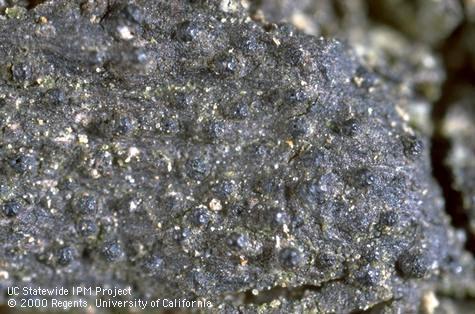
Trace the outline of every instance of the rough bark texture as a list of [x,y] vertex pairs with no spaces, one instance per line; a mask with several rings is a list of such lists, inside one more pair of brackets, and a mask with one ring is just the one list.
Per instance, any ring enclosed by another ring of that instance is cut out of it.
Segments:
[[[212,300],[216,312],[230,313],[295,312],[341,313],[360,312],[391,313],[423,311],[433,313],[439,291],[444,297],[441,308],[447,313],[458,304],[453,292],[462,286],[467,300],[473,288],[473,260],[465,248],[464,230],[454,228],[445,203],[447,191],[433,177],[431,144],[446,116],[431,116],[432,102],[444,103],[445,55],[432,48],[446,41],[463,18],[458,1],[440,1],[438,6],[431,6],[430,1],[418,1],[413,15],[404,14],[410,1],[379,1],[378,5],[356,1],[177,1],[64,1],[0,1],[0,153],[0,286],[133,286],[133,297],[152,299],[158,297]],[[451,108],[446,118],[447,135],[454,144],[448,161],[470,218],[474,218],[473,106]],[[431,32],[419,32],[435,23],[439,26]],[[397,6],[401,14],[385,16]],[[465,118],[466,127],[460,132],[460,117]],[[372,10],[382,10],[378,20],[372,14]],[[316,14],[326,14],[327,19],[315,19]],[[7,295],[1,294],[0,303],[6,303]],[[424,12],[424,5],[431,7],[431,14]],[[375,26],[377,20],[391,26]]]

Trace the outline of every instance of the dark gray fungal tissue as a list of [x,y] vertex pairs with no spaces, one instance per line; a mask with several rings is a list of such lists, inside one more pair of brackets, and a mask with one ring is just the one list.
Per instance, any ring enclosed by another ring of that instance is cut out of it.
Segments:
[[[462,274],[468,280],[473,261],[465,246],[464,230],[453,224],[431,164],[431,138],[430,103],[438,99],[443,76],[437,57],[402,62],[381,51],[379,46],[368,46],[364,56],[374,47],[380,61],[365,59],[354,44],[358,37],[332,36],[330,24],[324,37],[299,30],[299,24],[266,21],[267,6],[260,8],[257,1],[166,0],[0,1],[0,304],[7,303],[6,286],[83,286],[132,287],[132,295],[122,298],[211,300],[215,313],[435,313],[456,288],[446,288]],[[442,41],[460,20],[458,5],[453,16],[447,16],[445,33],[424,37],[421,45]],[[417,38],[422,35],[413,28],[404,30]],[[394,23],[399,26],[404,15],[397,14]],[[417,68],[422,60],[433,68]],[[410,45],[404,42],[402,56],[407,52]]]

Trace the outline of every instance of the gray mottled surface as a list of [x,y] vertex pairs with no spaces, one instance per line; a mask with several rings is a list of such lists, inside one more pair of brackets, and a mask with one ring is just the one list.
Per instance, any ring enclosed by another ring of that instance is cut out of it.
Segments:
[[[423,21],[411,15],[405,15],[401,11],[412,11],[410,1],[399,1],[397,11],[390,6],[395,6],[394,1],[316,0],[301,0],[297,1],[289,0],[263,0],[261,1],[251,1],[250,11],[258,18],[262,19],[269,23],[277,23],[281,19],[292,24],[298,29],[312,35],[338,38],[348,43],[354,50],[366,68],[384,78],[386,84],[391,85],[391,91],[398,100],[398,105],[407,111],[407,118],[412,125],[426,134],[432,134],[433,126],[430,115],[433,102],[437,101],[441,94],[441,85],[446,77],[440,54],[436,51],[431,50],[429,45],[423,40],[414,41],[404,35],[399,28],[393,28],[390,24],[383,24],[380,20],[387,16],[404,15],[405,21],[410,20],[412,25],[419,27],[418,23],[440,23],[440,19],[436,18],[430,21]],[[432,5],[431,1],[418,1],[419,11],[411,14],[419,15],[432,9],[426,9]],[[440,14],[441,7],[452,1],[445,1],[432,8]],[[457,24],[438,35],[448,37]],[[454,4],[459,15],[455,22],[459,23],[462,17],[458,5]]]
[[304,35],[286,23],[266,31],[237,5],[211,1],[141,1],[109,3],[105,1],[49,1],[28,11],[18,7],[7,11],[0,21],[0,199],[3,207],[0,222],[2,287],[18,284],[75,286],[79,284],[133,286],[135,295],[145,297],[209,298],[221,312],[317,311],[342,313],[369,309],[410,312],[424,307],[427,293],[447,274],[457,272],[462,254],[461,243],[444,212],[440,191],[431,176],[428,138],[410,126],[395,85],[360,62],[355,52],[339,41]]

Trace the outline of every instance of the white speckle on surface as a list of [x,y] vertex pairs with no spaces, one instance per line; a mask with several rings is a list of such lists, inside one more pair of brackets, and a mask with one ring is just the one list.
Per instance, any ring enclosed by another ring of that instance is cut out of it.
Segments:
[[127,26],[122,25],[117,28],[117,32],[118,31],[120,38],[121,38],[125,40],[129,40],[133,38],[134,37],[130,30]]
[[0,271],[0,278],[4,280],[10,279],[9,278],[9,273],[6,271]]
[[425,313],[430,314],[434,313],[435,309],[439,306],[439,302],[434,292],[433,291],[429,291],[424,294],[422,300],[422,305],[424,312]]
[[88,143],[88,139],[87,135],[83,134],[80,134],[79,133],[78,138],[79,143],[83,144],[87,144]]
[[221,200],[216,199],[212,199],[209,204],[209,208],[214,211],[218,211],[222,210],[222,205],[220,201]]
[[131,159],[139,155],[140,151],[138,148],[134,147],[130,147],[128,150],[128,152],[127,156],[125,160],[126,163],[128,163],[132,160]]
[[222,0],[220,4],[220,9],[224,12],[228,12],[226,13],[238,11],[239,5],[238,1],[234,0]]
[[131,212],[135,211],[136,210],[138,206],[137,205],[133,200],[132,202],[131,200],[130,205],[129,207]]

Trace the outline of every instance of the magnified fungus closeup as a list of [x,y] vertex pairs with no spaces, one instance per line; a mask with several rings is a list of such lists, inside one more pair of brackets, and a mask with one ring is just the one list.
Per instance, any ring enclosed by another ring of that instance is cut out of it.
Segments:
[[475,2],[468,0],[57,0],[38,1],[0,0],[0,305],[1,313],[40,312],[106,313],[422,313],[475,313]]

